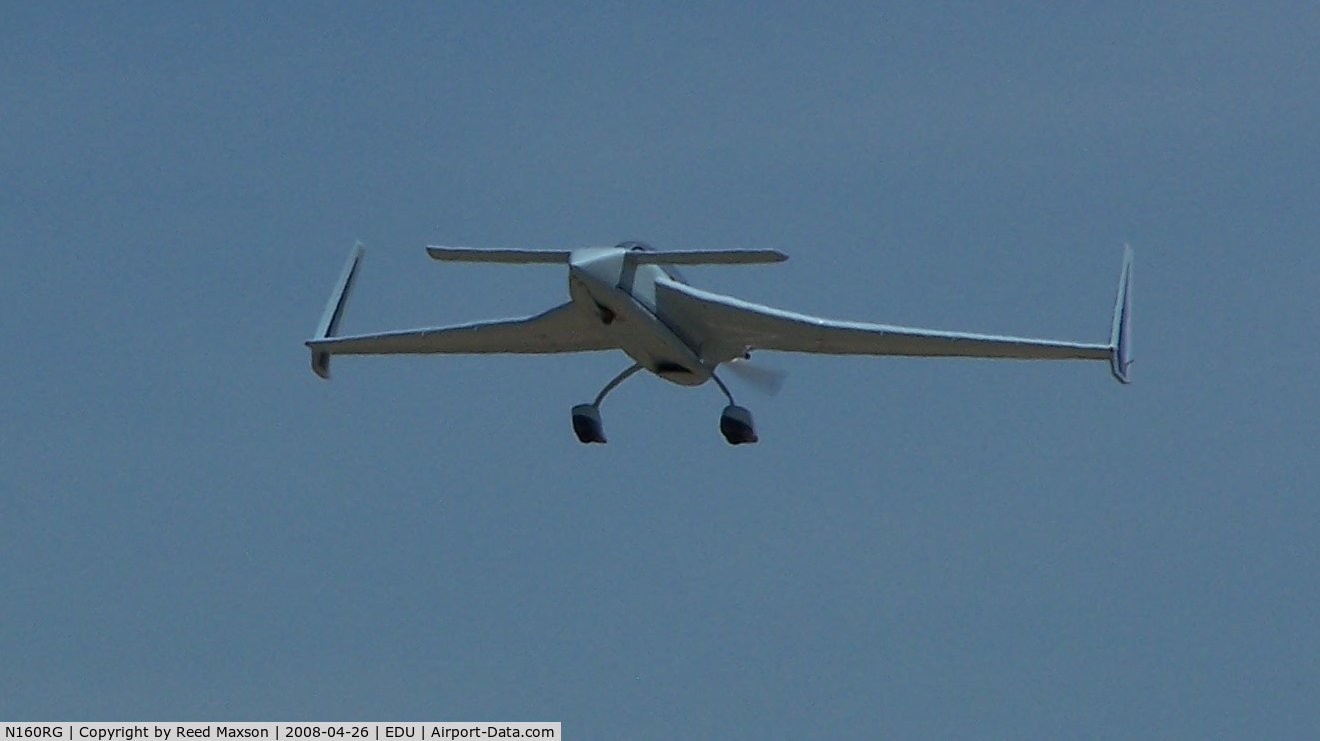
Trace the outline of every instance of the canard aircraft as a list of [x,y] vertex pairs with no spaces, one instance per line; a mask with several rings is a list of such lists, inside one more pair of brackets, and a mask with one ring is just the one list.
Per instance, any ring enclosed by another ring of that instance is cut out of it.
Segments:
[[396,354],[535,354],[622,350],[634,363],[610,380],[590,403],[572,407],[572,427],[581,443],[606,443],[599,407],[609,392],[643,369],[680,386],[698,386],[713,380],[729,402],[720,417],[719,430],[731,445],[758,442],[750,411],[736,404],[731,391],[715,372],[722,365],[735,369],[756,350],[852,355],[1104,360],[1120,383],[1129,383],[1132,251],[1125,247],[1108,344],[1084,343],[922,329],[820,318],[752,303],[692,287],[674,266],[784,262],[788,256],[773,250],[660,251],[639,242],[625,242],[613,247],[587,247],[569,250],[496,249],[429,246],[426,252],[439,261],[509,264],[558,264],[567,266],[569,300],[537,315],[447,326],[342,336],[336,334],[364,253],[361,242],[353,247],[308,347],[314,373],[328,379],[331,355]]

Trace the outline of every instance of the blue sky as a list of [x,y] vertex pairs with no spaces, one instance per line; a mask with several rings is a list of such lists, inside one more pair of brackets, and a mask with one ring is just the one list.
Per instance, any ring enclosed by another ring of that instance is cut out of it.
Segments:
[[[0,714],[9,719],[559,720],[573,737],[812,735],[1297,737],[1320,724],[1320,590],[1316,287],[1320,276],[1318,12],[1306,4],[890,5],[875,3],[649,6],[579,4],[141,5],[11,4],[0,27],[0,230],[3,313],[0,611]],[[564,275],[555,269],[440,265],[425,258],[425,243],[558,248],[642,238],[662,248],[776,248],[793,255],[783,266],[691,269],[699,286],[804,312],[918,326],[1099,341],[1105,339],[1123,242],[1137,249],[1135,385],[1119,388],[1101,364],[772,356],[792,376],[774,400],[733,386],[757,417],[762,443],[733,450],[717,434],[721,395],[637,376],[603,406],[609,446],[579,446],[567,414],[628,363],[620,353],[541,358],[344,358],[328,384],[311,375],[303,346],[353,240],[370,245],[344,330],[365,331],[531,313],[565,299]]]

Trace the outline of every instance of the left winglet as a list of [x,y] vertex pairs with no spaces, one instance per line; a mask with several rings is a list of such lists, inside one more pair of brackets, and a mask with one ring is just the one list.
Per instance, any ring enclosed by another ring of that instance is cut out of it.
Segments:
[[1125,250],[1115,305],[1110,344],[1112,373],[1118,381],[1125,384],[1130,383],[1128,369],[1132,362],[1131,347],[1131,292],[1133,252],[1130,246],[1125,246]]
[[[354,279],[365,249],[361,242],[357,242],[352,250],[318,324],[313,340],[322,340],[333,336],[343,315],[353,283]],[[330,351],[311,349],[311,363],[313,371],[322,378],[329,379]]]

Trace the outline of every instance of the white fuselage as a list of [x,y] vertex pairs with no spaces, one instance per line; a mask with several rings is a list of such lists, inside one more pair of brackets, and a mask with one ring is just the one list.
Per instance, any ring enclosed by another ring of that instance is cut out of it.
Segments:
[[656,265],[638,265],[626,259],[628,250],[609,247],[577,249],[572,252],[570,262],[569,289],[573,301],[585,311],[596,317],[622,350],[645,369],[673,383],[689,386],[701,385],[711,378],[712,368],[658,315],[655,286],[656,280],[669,280],[664,270]]

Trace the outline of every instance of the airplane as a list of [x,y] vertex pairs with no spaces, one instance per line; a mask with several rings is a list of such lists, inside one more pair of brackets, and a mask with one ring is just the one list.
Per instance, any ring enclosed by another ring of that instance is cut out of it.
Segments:
[[605,385],[591,403],[575,405],[571,411],[572,427],[580,443],[606,444],[600,408],[608,393],[642,369],[676,385],[696,387],[713,380],[727,399],[718,428],[731,446],[758,442],[750,410],[740,406],[715,370],[748,358],[760,350],[849,355],[1106,360],[1116,380],[1127,385],[1131,355],[1131,292],[1133,251],[1125,246],[1108,344],[1101,344],[943,331],[828,319],[773,308],[694,288],[675,266],[781,263],[788,255],[769,249],[697,251],[663,251],[631,240],[612,247],[585,247],[568,250],[506,249],[427,246],[428,256],[439,261],[514,265],[551,264],[568,266],[568,301],[533,316],[436,327],[344,336],[336,334],[365,251],[360,241],[351,251],[311,340],[307,340],[313,372],[328,380],[332,355],[399,354],[537,354],[621,350],[634,362]]

